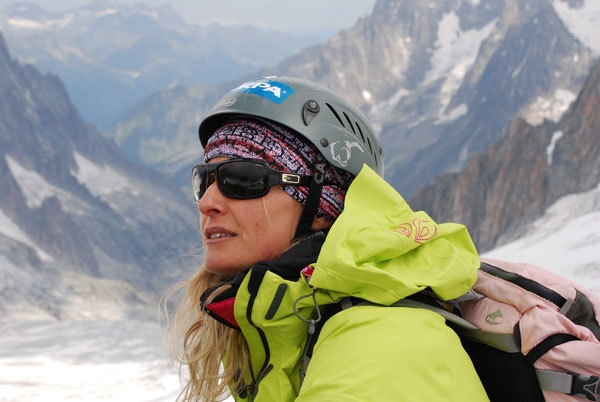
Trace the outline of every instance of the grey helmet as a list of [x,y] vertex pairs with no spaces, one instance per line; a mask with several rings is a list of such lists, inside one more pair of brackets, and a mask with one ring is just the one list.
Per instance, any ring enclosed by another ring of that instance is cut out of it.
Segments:
[[225,95],[213,108],[199,125],[199,138],[204,148],[209,138],[220,125],[232,115],[250,115],[270,120],[287,127],[302,135],[315,145],[331,165],[350,172],[356,176],[365,163],[382,177],[384,171],[381,144],[370,124],[362,113],[348,102],[327,88],[306,80],[287,77],[266,77],[242,84]]

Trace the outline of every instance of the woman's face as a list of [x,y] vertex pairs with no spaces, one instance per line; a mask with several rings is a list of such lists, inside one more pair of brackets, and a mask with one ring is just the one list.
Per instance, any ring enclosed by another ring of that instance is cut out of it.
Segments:
[[[205,267],[208,271],[225,275],[232,275],[261,260],[270,260],[278,256],[288,248],[293,237],[303,209],[301,204],[277,186],[273,186],[265,197],[245,200],[233,199],[223,196],[216,183],[212,183],[198,203],[200,215],[200,223],[205,250]],[[210,163],[218,162],[229,158],[223,157],[211,159]]]

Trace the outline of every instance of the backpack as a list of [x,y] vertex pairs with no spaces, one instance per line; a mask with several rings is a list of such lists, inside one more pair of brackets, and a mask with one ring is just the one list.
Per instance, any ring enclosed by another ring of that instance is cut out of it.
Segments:
[[[448,325],[456,331],[473,363],[491,401],[523,402],[592,401],[600,402],[600,298],[579,285],[533,264],[514,263],[482,258],[477,281],[466,295],[451,301],[441,301],[427,290],[391,305],[398,306],[430,309],[444,316]],[[343,309],[356,305],[373,304],[363,300],[347,298],[323,312],[323,318],[307,341],[301,377],[304,374],[320,329],[328,317]]]

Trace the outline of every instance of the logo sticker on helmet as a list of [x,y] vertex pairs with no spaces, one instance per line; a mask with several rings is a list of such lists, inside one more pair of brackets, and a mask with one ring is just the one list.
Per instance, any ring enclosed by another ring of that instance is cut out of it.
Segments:
[[231,93],[238,92],[246,92],[263,97],[277,104],[281,104],[284,101],[296,90],[280,82],[270,80],[268,81],[254,81],[245,83],[231,91]]
[[352,141],[338,141],[330,143],[330,149],[332,158],[339,163],[341,167],[346,167],[352,157],[352,150],[356,148],[359,152],[364,153],[365,152],[358,142]]

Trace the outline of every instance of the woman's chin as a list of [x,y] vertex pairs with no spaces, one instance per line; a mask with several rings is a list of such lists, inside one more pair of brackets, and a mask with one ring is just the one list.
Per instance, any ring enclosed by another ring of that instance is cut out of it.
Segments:
[[[206,258],[204,264],[204,269],[209,272],[226,276],[233,276],[240,271],[246,267],[240,264],[238,265],[232,266],[231,262],[226,259],[218,259],[221,261],[213,261],[212,262],[210,258]],[[227,260],[227,264],[222,263]]]

